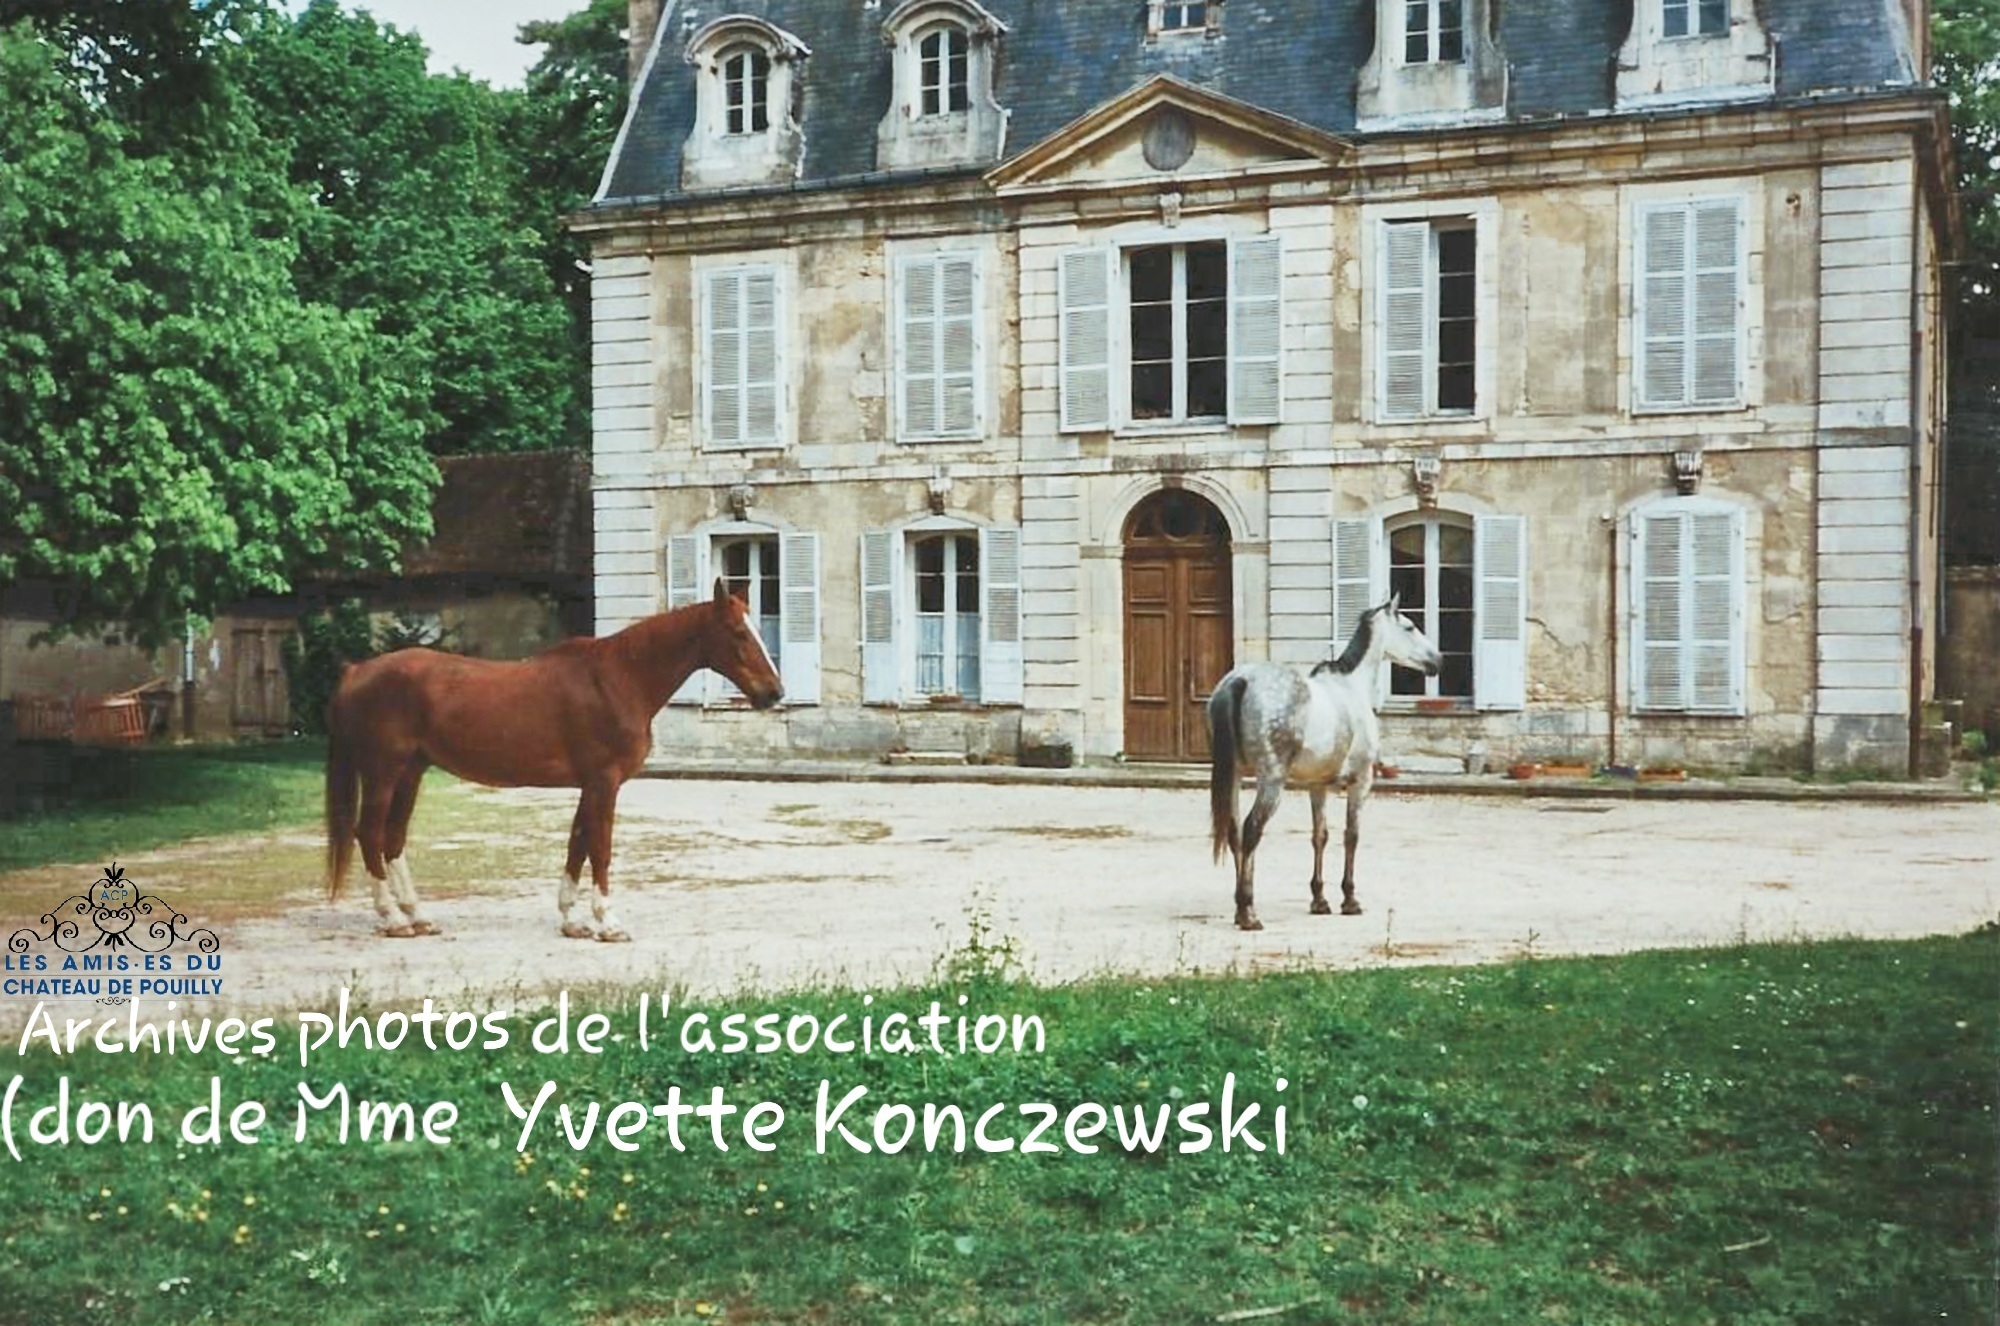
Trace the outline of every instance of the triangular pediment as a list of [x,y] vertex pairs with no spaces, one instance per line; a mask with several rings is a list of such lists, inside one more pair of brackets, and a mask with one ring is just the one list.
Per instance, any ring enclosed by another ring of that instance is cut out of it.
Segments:
[[1000,193],[1066,186],[1119,185],[1151,180],[1196,179],[1265,168],[1308,167],[1329,164],[1343,157],[1349,145],[1338,136],[1168,75],[1158,75],[1100,106],[995,167],[985,178]]

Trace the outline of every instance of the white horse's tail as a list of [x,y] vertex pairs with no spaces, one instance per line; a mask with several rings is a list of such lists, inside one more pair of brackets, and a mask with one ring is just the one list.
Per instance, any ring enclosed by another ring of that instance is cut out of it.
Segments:
[[1213,693],[1207,706],[1211,753],[1212,858],[1218,861],[1225,845],[1234,853],[1238,846],[1237,806],[1239,729],[1240,709],[1248,679],[1238,675],[1227,678]]

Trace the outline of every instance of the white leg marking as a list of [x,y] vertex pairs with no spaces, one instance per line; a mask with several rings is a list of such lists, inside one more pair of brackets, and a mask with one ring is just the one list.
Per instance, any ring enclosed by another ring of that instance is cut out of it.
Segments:
[[391,902],[391,890],[389,878],[378,878],[371,876],[372,893],[375,908],[384,926],[390,926],[395,924]]
[[593,915],[598,927],[597,939],[604,942],[623,942],[631,938],[616,918],[608,896],[603,893],[593,891],[592,902]]
[[579,898],[580,889],[578,881],[564,874],[559,884],[557,901],[561,919],[560,930],[565,937],[576,938],[591,938],[593,932],[589,926],[571,918]]

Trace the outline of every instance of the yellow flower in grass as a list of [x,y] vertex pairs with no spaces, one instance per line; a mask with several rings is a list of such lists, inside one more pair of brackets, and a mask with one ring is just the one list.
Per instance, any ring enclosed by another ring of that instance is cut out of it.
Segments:
[[250,1229],[247,1225],[239,1224],[232,1235],[232,1242],[240,1246],[248,1243],[252,1237]]

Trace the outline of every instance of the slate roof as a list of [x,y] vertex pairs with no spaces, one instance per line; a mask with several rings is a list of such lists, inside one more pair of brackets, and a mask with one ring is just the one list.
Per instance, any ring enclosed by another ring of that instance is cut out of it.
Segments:
[[[1011,114],[1004,154],[1010,157],[1155,74],[1166,73],[1321,129],[1346,135],[1354,132],[1357,77],[1374,48],[1375,0],[1227,0],[1221,36],[1144,41],[1145,0],[981,0],[1008,28],[1000,49],[995,93]],[[669,0],[661,17],[651,75],[638,94],[599,206],[680,196],[681,155],[695,116],[695,73],[682,57],[688,37],[716,18],[739,13],[763,18],[800,38],[813,52],[803,63],[804,188],[875,175],[877,128],[893,97],[891,53],[881,34],[893,0]],[[1629,27],[1633,0],[1504,0],[1498,5],[1500,47],[1511,65],[1510,114],[1515,119],[1601,114],[1612,110],[1615,57]],[[1895,0],[1760,0],[1767,31],[1779,47],[1778,95],[1781,99],[1909,86]]]

